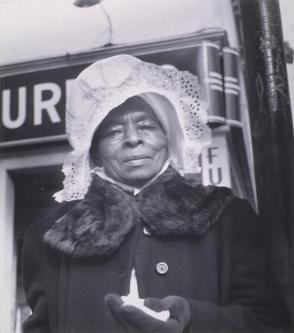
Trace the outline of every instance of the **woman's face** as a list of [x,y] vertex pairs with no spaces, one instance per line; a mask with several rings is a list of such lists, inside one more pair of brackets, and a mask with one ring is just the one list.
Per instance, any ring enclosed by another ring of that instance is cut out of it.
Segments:
[[106,174],[114,179],[126,184],[138,187],[154,177],[161,169],[168,157],[168,149],[166,136],[151,108],[139,98],[132,98],[113,110],[104,120],[99,127],[98,132],[95,138],[98,142],[93,146],[97,149],[92,153],[103,167]]

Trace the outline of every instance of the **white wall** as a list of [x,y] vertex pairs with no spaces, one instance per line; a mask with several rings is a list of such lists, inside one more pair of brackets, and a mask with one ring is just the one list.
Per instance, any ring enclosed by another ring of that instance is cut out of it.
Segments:
[[[107,43],[109,38],[109,26],[100,5],[87,8],[78,8],[73,5],[73,0],[0,0],[0,38],[1,42],[0,65],[74,53],[94,49]],[[235,33],[233,27],[233,19],[231,11],[230,0],[112,0],[104,0],[102,4],[111,18],[113,26],[113,35],[112,42],[116,44],[135,42],[194,32],[201,29],[215,27],[228,29],[232,44],[236,45]]]

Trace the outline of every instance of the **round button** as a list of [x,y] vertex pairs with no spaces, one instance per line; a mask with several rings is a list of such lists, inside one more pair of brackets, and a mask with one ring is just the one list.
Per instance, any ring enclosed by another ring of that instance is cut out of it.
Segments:
[[145,227],[144,226],[143,231],[144,235],[149,236],[151,236],[151,234],[149,230]]
[[164,262],[159,262],[156,266],[156,272],[161,275],[165,275],[168,271],[168,265]]

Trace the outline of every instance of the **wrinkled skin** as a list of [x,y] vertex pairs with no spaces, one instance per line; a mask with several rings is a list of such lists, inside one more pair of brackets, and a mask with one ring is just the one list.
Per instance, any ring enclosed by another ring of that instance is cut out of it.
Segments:
[[149,105],[137,97],[133,97],[110,112],[100,125],[94,137],[91,150],[91,154],[96,164],[103,167],[106,174],[112,178],[125,184],[137,187],[141,186],[156,175],[161,169],[168,157],[168,151],[167,138],[165,133]]

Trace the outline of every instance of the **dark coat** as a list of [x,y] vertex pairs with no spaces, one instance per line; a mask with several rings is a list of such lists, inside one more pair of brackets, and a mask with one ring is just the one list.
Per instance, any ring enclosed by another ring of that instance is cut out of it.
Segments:
[[[188,182],[170,168],[156,182],[134,197],[96,176],[84,200],[64,204],[48,221],[35,224],[28,230],[24,244],[22,261],[26,296],[33,313],[24,326],[24,332],[117,332],[115,325],[108,313],[103,299],[107,293],[128,294],[131,269],[135,267],[140,296],[161,298],[171,295],[180,295],[188,300],[192,310],[192,319],[189,332],[233,332],[237,331],[256,332],[267,332],[280,326],[275,291],[269,279],[264,233],[255,213],[246,201],[235,198],[227,188],[197,186]],[[159,274],[155,268],[160,261],[169,265],[166,274]],[[149,236],[143,233],[143,226],[151,232]]]

